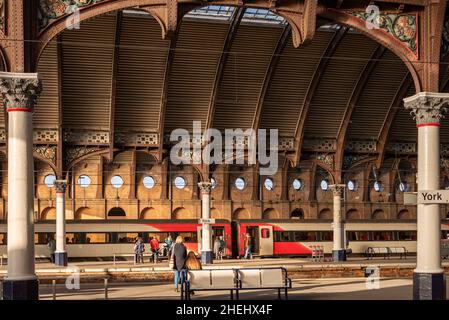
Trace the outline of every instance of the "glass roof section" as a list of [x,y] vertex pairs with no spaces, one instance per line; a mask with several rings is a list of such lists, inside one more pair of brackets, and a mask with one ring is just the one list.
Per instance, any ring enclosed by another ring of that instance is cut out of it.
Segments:
[[[184,16],[189,18],[210,19],[214,19],[228,21],[230,20],[236,8],[232,6],[212,5],[190,11],[190,12]],[[275,14],[269,10],[265,9],[255,8],[247,8],[242,19],[242,22],[249,23],[256,23],[273,24],[282,25],[287,23],[285,19]]]
[[265,23],[282,25],[287,23],[285,19],[282,17],[277,15],[271,11],[266,9],[254,8],[250,8],[246,9],[243,17],[242,22],[250,22]]
[[190,11],[185,17],[192,18],[216,19],[220,20],[229,21],[232,16],[234,11],[235,11],[235,7],[230,6],[212,5]]

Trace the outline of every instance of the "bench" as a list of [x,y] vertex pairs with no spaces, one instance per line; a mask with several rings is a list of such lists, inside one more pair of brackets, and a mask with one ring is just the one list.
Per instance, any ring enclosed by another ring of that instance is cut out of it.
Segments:
[[278,290],[278,298],[281,299],[281,290],[284,290],[286,299],[288,299],[288,289],[292,289],[292,283],[290,278],[288,278],[287,269],[280,267],[275,267],[271,268],[252,268],[230,269],[198,270],[188,270],[183,272],[181,290],[181,299],[185,299],[190,300],[192,291],[201,291],[224,290],[230,291],[232,301],[233,299],[235,290],[237,301],[239,298],[239,290],[261,290],[274,289]]
[[404,257],[406,260],[407,256],[407,251],[405,247],[368,247],[365,252],[365,256],[366,255],[368,260],[373,258],[374,256],[378,255],[382,255],[386,259],[387,259],[391,257],[391,255],[399,254],[401,259]]

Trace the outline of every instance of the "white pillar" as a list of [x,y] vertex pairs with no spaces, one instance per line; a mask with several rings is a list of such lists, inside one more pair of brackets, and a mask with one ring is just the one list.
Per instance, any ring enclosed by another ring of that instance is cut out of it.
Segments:
[[[209,264],[213,263],[213,257],[211,247],[211,238],[212,234],[211,229],[211,224],[203,222],[202,227],[202,248],[201,253],[202,263]],[[200,189],[201,194],[202,206],[202,219],[210,219],[210,200],[212,184],[211,182],[199,182],[198,185]]]
[[55,264],[59,266],[67,266],[66,238],[66,232],[65,201],[65,193],[67,186],[67,182],[63,180],[55,180],[56,196],[56,245],[55,260]]
[[6,278],[4,282],[3,297],[9,300],[38,300],[38,281],[35,273],[34,248],[34,182],[33,149],[33,127],[32,116],[35,100],[41,89],[37,74],[25,74],[0,72],[0,90],[3,95],[5,107],[8,114],[8,217],[7,231],[8,269]]
[[345,186],[344,184],[337,184],[335,185],[329,185],[330,189],[333,193],[333,249],[332,253],[334,261],[346,261],[346,255],[344,239],[344,229],[342,224],[341,203],[341,197],[344,190]]
[[[449,94],[421,92],[404,100],[405,108],[410,111],[416,120],[418,129],[418,190],[438,190],[440,186],[440,151],[439,132],[440,120],[445,109],[449,104]],[[414,271],[413,284],[413,299],[445,299],[445,277],[441,266],[440,247],[441,229],[440,206],[436,204],[417,204],[417,266]]]

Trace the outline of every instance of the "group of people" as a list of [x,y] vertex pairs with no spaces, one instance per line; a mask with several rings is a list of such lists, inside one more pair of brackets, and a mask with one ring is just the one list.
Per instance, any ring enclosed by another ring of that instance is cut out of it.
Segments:
[[[137,237],[135,241],[134,248],[135,259],[136,263],[144,263],[143,259],[143,255],[145,251],[145,246],[144,241],[141,237]],[[149,243],[151,251],[150,260],[157,264],[158,261],[159,254],[160,248],[159,237],[155,236],[150,238],[150,242]],[[164,244],[168,252],[172,246],[173,242],[171,236],[169,236],[165,239]]]

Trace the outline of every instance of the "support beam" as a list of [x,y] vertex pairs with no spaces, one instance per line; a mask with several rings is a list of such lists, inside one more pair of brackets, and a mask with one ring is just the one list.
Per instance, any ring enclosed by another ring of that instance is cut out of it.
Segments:
[[413,79],[410,73],[407,73],[404,78],[390,106],[388,111],[378,138],[377,143],[376,149],[378,152],[378,158],[376,162],[376,167],[380,168],[384,158],[390,130],[398,111],[402,107],[403,99],[407,94],[409,90],[411,85],[413,85]]
[[162,163],[163,157],[164,137],[165,121],[165,117],[168,95],[168,91],[175,51],[178,38],[179,30],[181,24],[178,24],[178,30],[174,34],[170,34],[169,42],[169,48],[167,56],[164,75],[163,86],[161,96],[159,117],[158,126],[158,131],[159,135],[158,140],[159,145],[158,148],[158,156],[157,156],[159,163]]
[[38,281],[35,273],[34,248],[34,178],[33,143],[33,124],[32,117],[37,96],[41,93],[41,84],[37,74],[23,73],[13,73],[1,72],[0,77],[0,90],[3,95],[5,108],[8,112],[9,123],[8,154],[8,220],[7,224],[8,242],[8,272],[3,284],[3,299],[8,300],[38,300],[39,296]]
[[345,35],[348,29],[347,27],[341,27],[335,34],[325,50],[322,55],[319,63],[316,68],[313,76],[310,83],[301,108],[295,132],[295,152],[293,162],[294,166],[297,166],[299,164],[301,149],[305,126],[306,119],[309,111],[311,102],[314,95],[318,87],[320,81],[330,60],[330,58],[336,50],[339,44]]
[[62,60],[63,62],[62,53],[62,41],[61,36],[57,36],[57,53],[58,85],[58,134],[56,163],[57,171],[57,175],[59,179],[64,179],[63,175],[64,173],[64,164],[63,160],[64,150],[63,151],[64,145],[63,117],[62,104],[62,76],[63,72],[62,67],[63,69]]
[[122,13],[120,10],[116,15],[115,31],[113,55],[113,61],[111,73],[111,85],[110,98],[109,121],[109,160],[112,161],[113,159],[114,142],[115,128],[115,109],[116,101],[117,79],[117,73],[119,61],[119,54],[120,40],[121,28],[123,17]]
[[253,120],[252,128],[257,131],[260,126],[262,112],[264,100],[269,87],[270,83],[275,71],[279,61],[282,53],[290,38],[291,32],[291,27],[285,26],[283,30],[273,53],[270,62],[266,71],[263,83],[260,91],[256,108]]
[[373,53],[360,74],[357,82],[351,94],[351,96],[346,107],[345,111],[337,136],[337,148],[335,156],[335,175],[336,179],[342,181],[342,170],[345,147],[345,142],[349,125],[351,122],[353,112],[372,74],[386,50],[382,45],[379,45]]
[[63,180],[55,180],[56,198],[56,242],[55,261],[55,265],[60,266],[67,266],[68,262],[66,247],[66,225],[65,202],[65,194],[67,186],[67,181]]
[[[213,264],[213,259],[211,247],[212,238],[212,231],[211,224],[203,222],[202,227],[202,238],[201,259],[203,264]],[[210,202],[212,183],[210,182],[201,182],[197,184],[201,192],[202,210],[202,219],[210,219]]]
[[226,38],[225,39],[215,74],[213,87],[210,98],[208,109],[208,113],[206,123],[206,130],[212,127],[216,101],[218,94],[219,85],[223,76],[224,71],[224,67],[226,63],[232,44],[237,32],[239,25],[244,14],[245,9],[241,7],[235,9],[235,11],[230,21],[230,23]]
[[[418,192],[424,190],[438,190],[440,186],[440,121],[449,104],[449,94],[441,93],[421,92],[404,100],[405,108],[410,111],[416,120],[418,131]],[[413,278],[413,299],[418,300],[446,300],[446,285],[444,271],[441,266],[440,245],[441,229],[439,204],[417,204],[417,264]]]
[[335,184],[328,186],[333,193],[333,252],[332,250],[333,261],[346,261],[346,255],[344,235],[344,228],[342,224],[342,217],[341,208],[342,194],[345,189],[345,184]]

